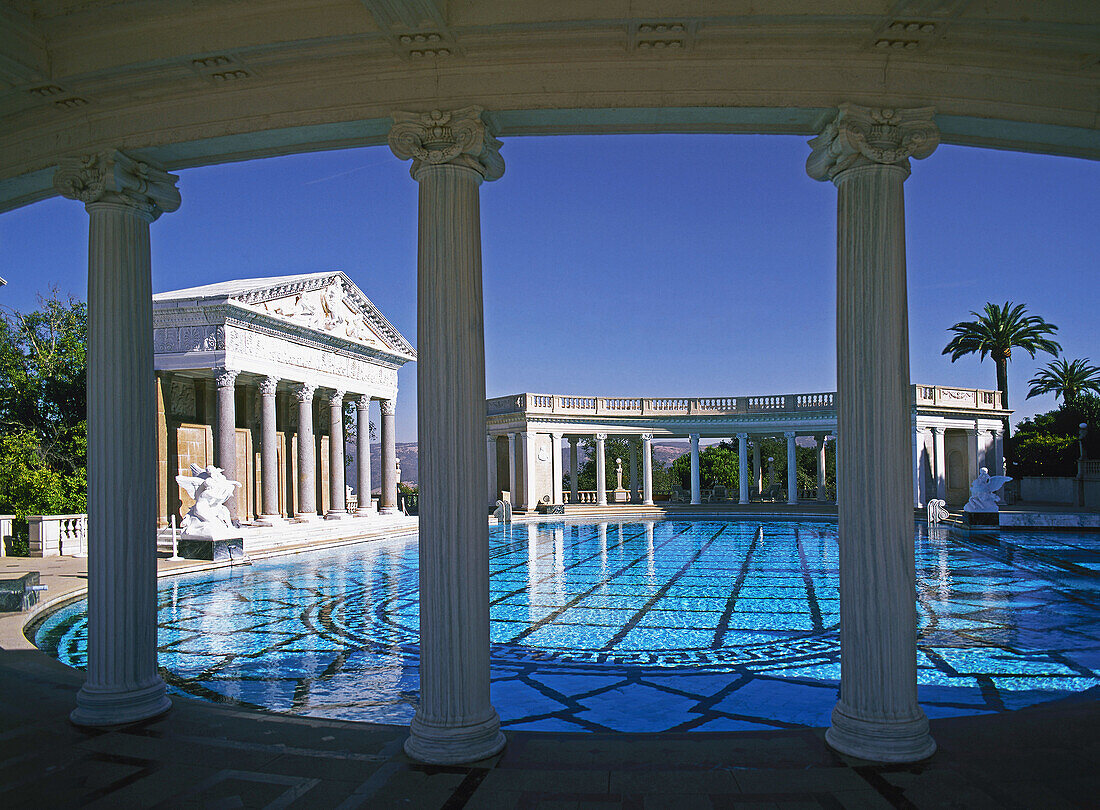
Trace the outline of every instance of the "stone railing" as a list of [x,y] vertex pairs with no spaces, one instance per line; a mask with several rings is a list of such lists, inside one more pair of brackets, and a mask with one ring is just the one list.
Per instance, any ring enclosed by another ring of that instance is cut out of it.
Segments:
[[1078,461],[1079,469],[1079,476],[1083,478],[1100,478],[1100,459],[1087,459]]
[[28,552],[30,557],[44,557],[64,555],[69,556],[86,555],[88,551],[87,544],[87,535],[88,531],[86,514],[74,514],[70,515],[27,515],[29,527],[29,547]]
[[[563,416],[681,416],[688,415],[713,416],[832,411],[836,406],[836,392],[813,392],[793,394],[749,396],[689,397],[621,397],[569,396],[546,394],[524,393],[495,398],[487,401],[487,416],[518,413],[545,414],[559,414]],[[972,410],[1001,410],[1001,395],[999,391],[920,385],[912,385],[914,405]]]
[[0,557],[7,555],[7,545],[13,534],[13,522],[17,516],[13,515],[0,515]]
[[576,500],[573,499],[570,491],[564,492],[563,499],[565,503],[588,504],[597,504],[597,492],[594,490],[578,490]]

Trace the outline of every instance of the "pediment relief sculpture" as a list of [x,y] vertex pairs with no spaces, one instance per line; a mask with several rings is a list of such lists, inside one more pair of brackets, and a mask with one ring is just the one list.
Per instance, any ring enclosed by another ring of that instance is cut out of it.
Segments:
[[384,348],[385,344],[369,325],[356,304],[348,300],[341,285],[335,282],[319,290],[307,291],[256,305],[259,309],[310,329],[321,331],[377,348]]

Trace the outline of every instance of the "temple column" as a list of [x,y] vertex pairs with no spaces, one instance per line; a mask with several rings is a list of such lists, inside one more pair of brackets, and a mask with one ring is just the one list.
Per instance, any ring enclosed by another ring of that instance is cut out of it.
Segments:
[[597,505],[602,506],[607,506],[606,479],[606,470],[605,445],[607,434],[599,433],[595,435],[596,447],[595,451],[596,459],[596,487]]
[[571,471],[570,482],[570,503],[576,504],[578,501],[578,437],[569,437],[570,455],[570,467]]
[[932,428],[933,436],[934,475],[936,484],[936,499],[946,500],[946,471],[945,438],[946,428],[937,426]]
[[797,477],[797,460],[796,451],[795,432],[787,431],[784,435],[787,441],[787,485],[788,505],[798,505]]
[[282,517],[279,511],[278,447],[276,428],[276,395],[279,378],[267,375],[259,384],[261,399],[261,509],[261,515],[257,521],[259,525],[273,526],[282,523]]
[[739,488],[738,503],[742,505],[749,503],[749,485],[748,462],[748,445],[747,441],[748,437],[748,433],[737,433],[738,445],[738,480]]
[[966,430],[967,440],[967,451],[968,474],[967,483],[974,481],[978,474],[979,462],[979,454],[980,450],[978,438],[978,432],[976,428],[970,428]]
[[535,472],[534,467],[537,456],[537,434],[530,431],[520,432],[520,438],[523,460],[521,471],[523,483],[523,497],[521,508],[528,511],[533,511],[537,504],[537,499],[534,494],[534,486]]
[[914,424],[912,428],[913,470],[913,499],[914,507],[918,509],[924,505],[922,478],[922,454],[924,433],[923,429]]
[[150,225],[161,213],[175,211],[181,203],[175,176],[116,151],[63,159],[52,183],[62,196],[84,202],[89,215],[87,384],[88,638],[87,671],[70,719],[81,726],[113,726],[142,720],[164,713],[171,705],[157,668],[156,635],[157,410],[154,381],[150,241]]
[[357,507],[355,511],[355,516],[368,516],[373,514],[372,501],[370,438],[369,406],[371,398],[365,395],[357,398],[355,402],[356,412],[356,484],[358,500]]
[[[239,481],[237,467],[236,441],[235,384],[239,371],[228,369],[215,369],[216,393],[216,419],[217,423],[215,452],[215,464],[222,469],[225,478],[232,481]],[[234,522],[239,520],[238,493],[245,483],[241,481],[242,487],[234,487],[234,493],[225,504]]]
[[915,761],[929,756],[935,749],[924,712],[917,702],[915,577],[909,425],[911,404],[905,262],[903,184],[909,173],[909,156],[928,157],[940,139],[929,108],[905,110],[871,109],[844,103],[820,136],[812,140],[806,171],[817,180],[833,180],[838,191],[837,281],[837,388],[838,430],[846,439],[838,448],[841,678],[840,695],[825,739],[842,753],[877,761]]
[[487,460],[488,476],[488,488],[489,510],[491,514],[495,509],[496,503],[499,498],[498,490],[497,467],[497,444],[495,435],[488,435],[487,440],[486,454]]
[[329,508],[325,516],[328,521],[347,518],[345,480],[345,456],[343,422],[343,399],[346,391],[336,390],[329,397]]
[[701,504],[700,468],[699,451],[699,446],[700,434],[692,434],[689,436],[690,446],[690,482],[691,504],[696,505]]
[[507,437],[509,471],[508,469],[509,481],[509,502],[514,508],[517,504],[517,496],[516,492],[517,478],[516,439],[516,434],[508,434]]
[[638,470],[637,449],[633,440],[628,439],[629,455],[629,471],[630,503],[636,503],[639,501],[638,494]]
[[550,451],[551,457],[552,491],[552,504],[559,505],[564,503],[563,488],[562,453],[561,442],[564,434],[553,432],[550,436],[551,440]]
[[396,410],[396,398],[380,400],[380,433],[381,447],[380,460],[381,486],[379,510],[381,514],[394,514],[398,513],[397,502],[397,470],[395,414]]
[[761,495],[763,486],[761,455],[759,436],[753,443],[752,454],[753,476],[752,480],[755,493],[758,497]]
[[479,188],[483,180],[496,180],[503,172],[498,143],[487,130],[478,107],[449,112],[395,113],[388,144],[399,159],[413,159],[411,174],[419,184],[418,267],[418,431],[420,446],[419,583],[420,605],[420,700],[404,748],[409,757],[436,764],[471,762],[495,755],[506,744],[489,691],[488,527],[484,506],[486,411]]
[[314,415],[313,401],[316,387],[308,384],[300,384],[293,391],[298,407],[297,462],[298,478],[298,507],[294,517],[301,521],[308,521],[318,518],[316,500]]
[[816,446],[816,501],[821,502],[826,501],[826,474],[827,470],[826,459],[826,450],[827,434],[819,434],[815,436]]
[[654,505],[653,496],[652,473],[652,434],[642,434],[642,480],[643,484],[642,501],[643,505],[650,506]]
[[1004,451],[1004,431],[996,428],[993,432],[993,460],[994,468],[991,472],[992,475],[1002,476],[1005,474]]

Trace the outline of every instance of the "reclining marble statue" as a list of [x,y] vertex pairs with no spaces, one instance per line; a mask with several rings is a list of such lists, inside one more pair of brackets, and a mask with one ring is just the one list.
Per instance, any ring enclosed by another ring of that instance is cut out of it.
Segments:
[[970,487],[970,498],[963,508],[964,513],[998,513],[1000,499],[995,493],[1013,478],[1006,476],[990,476],[987,468],[982,467]]
[[182,535],[191,537],[218,540],[240,533],[233,525],[230,513],[225,504],[234,493],[236,488],[242,486],[240,482],[230,480],[225,477],[221,468],[211,465],[203,469],[194,464],[190,464],[191,475],[176,475],[176,481],[195,501],[181,523]]

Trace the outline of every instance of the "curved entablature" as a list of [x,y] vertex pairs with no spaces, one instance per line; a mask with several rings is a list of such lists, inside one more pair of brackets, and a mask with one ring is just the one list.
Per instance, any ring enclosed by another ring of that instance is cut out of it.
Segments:
[[1058,4],[1053,12],[1022,1],[864,4],[797,2],[770,13],[734,13],[715,3],[681,3],[676,17],[640,16],[624,4],[478,0],[459,4],[430,0],[345,0],[164,4],[152,15],[145,3],[84,4],[29,0],[0,6],[0,211],[50,196],[53,169],[63,157],[117,148],[172,169],[272,155],[384,143],[395,111],[483,107],[497,136],[617,132],[691,132],[816,134],[843,101],[878,107],[934,107],[943,142],[1100,158],[1100,7],[1086,0]]

